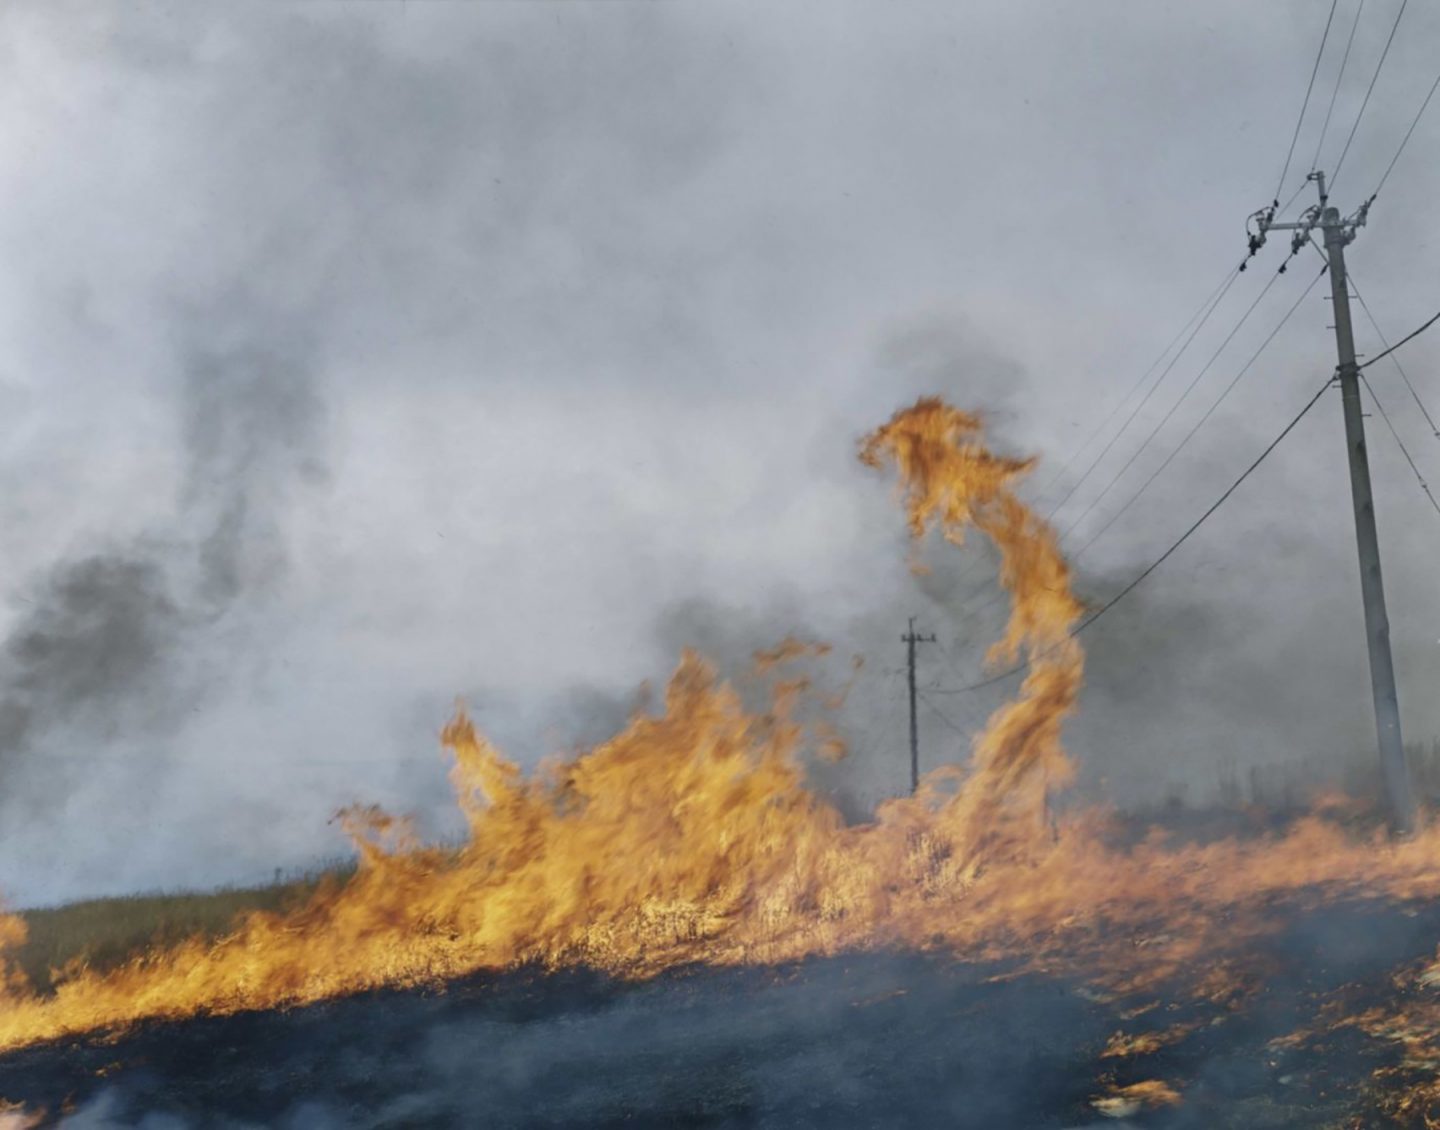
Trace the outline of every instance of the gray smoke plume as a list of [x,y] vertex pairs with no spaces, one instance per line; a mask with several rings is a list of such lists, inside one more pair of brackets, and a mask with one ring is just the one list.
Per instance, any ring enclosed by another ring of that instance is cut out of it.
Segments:
[[[1085,465],[1066,461],[1241,250],[1239,220],[1271,193],[1255,172],[1274,165],[1314,58],[1283,11],[1257,18],[1240,0],[1110,19],[1001,3],[852,6],[822,24],[759,5],[82,4],[16,0],[0,16],[0,238],[7,250],[0,290],[0,527],[7,539],[0,792],[65,797],[61,762],[111,766],[46,860],[10,838],[25,802],[0,802],[0,886],[25,898],[233,878],[333,853],[326,817],[353,799],[449,811],[435,734],[460,692],[501,747],[521,763],[605,737],[692,643],[734,665],[788,633],[834,644],[835,682],[854,652],[868,658],[843,708],[853,754],[833,773],[859,807],[908,783],[902,634],[910,616],[942,642],[920,648],[922,760],[955,760],[1013,682],[963,696],[1005,614],[986,547],[925,551],[932,574],[914,578],[889,488],[855,464],[854,440],[924,392],[985,412],[995,444],[1043,459],[1030,495],[1053,505]],[[1367,739],[1368,707],[1337,416],[1325,402],[1186,548],[1087,635],[1092,681],[1068,735],[1085,772],[1140,794],[1216,787],[1217,763],[1272,765]],[[1077,565],[1082,595],[1101,601],[1147,564],[1248,462],[1334,363],[1322,302],[1313,294],[1186,452]],[[1406,725],[1422,740],[1437,732],[1433,516],[1375,418],[1375,473]],[[1351,262],[1392,340],[1428,315],[1422,243],[1395,221],[1433,197],[1418,130]],[[1296,271],[1281,279],[1152,449],[1066,543],[1082,543],[1228,380],[1305,283]],[[1434,75],[1422,51],[1398,41],[1349,159],[1356,194],[1401,135],[1386,115],[1418,104]],[[1264,283],[1259,270],[1242,278],[1133,430],[1145,435]],[[1370,374],[1432,481],[1435,448],[1380,367]],[[1057,517],[1068,525],[1131,451],[1126,441]],[[1410,4],[1407,43],[1426,44],[1440,25]],[[81,885],[75,874],[97,858],[110,869]],[[1417,373],[1434,347],[1415,340]]]
[[280,526],[287,496],[297,483],[322,482],[326,473],[321,444],[323,408],[314,378],[315,364],[307,328],[276,317],[250,318],[242,305],[229,297],[227,319],[201,323],[205,333],[187,344],[180,403],[184,422],[185,476],[180,495],[183,522],[193,523],[200,533],[197,555],[200,572],[199,597],[220,609],[249,589],[270,584],[284,567],[285,554]]
[[154,728],[162,722],[166,705],[154,689],[172,670],[169,662],[187,620],[172,596],[162,553],[142,546],[62,561],[34,588],[28,610],[3,645],[4,692],[0,700],[0,747],[9,797],[14,795],[13,770],[35,743],[57,726],[113,732],[131,727]]
[[272,589],[287,563],[280,522],[295,484],[324,477],[321,406],[307,344],[279,319],[258,314],[233,294],[206,310],[187,310],[180,350],[179,429],[183,445],[182,474],[172,518],[164,526],[143,531],[126,544],[90,545],[54,563],[24,589],[21,612],[0,649],[0,804],[10,818],[45,819],[65,798],[90,761],[84,753],[114,742],[148,742],[158,752],[181,719],[200,706],[217,671],[215,649],[223,634],[235,630],[231,612]]

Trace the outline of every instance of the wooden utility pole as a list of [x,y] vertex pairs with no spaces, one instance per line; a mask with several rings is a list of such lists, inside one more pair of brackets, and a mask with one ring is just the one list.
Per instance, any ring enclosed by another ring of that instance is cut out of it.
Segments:
[[1401,730],[1376,525],[1359,390],[1359,369],[1355,352],[1343,248],[1354,239],[1358,228],[1366,223],[1369,200],[1353,216],[1342,219],[1338,210],[1328,203],[1324,172],[1313,172],[1308,178],[1318,184],[1319,201],[1296,223],[1275,223],[1268,215],[1261,222],[1261,232],[1271,229],[1293,229],[1292,253],[1301,249],[1315,227],[1322,231],[1331,284],[1341,392],[1346,435],[1374,707],[1383,780],[1393,830],[1402,835],[1413,829],[1414,807]]
[[909,617],[909,631],[901,638],[907,645],[909,702],[911,779],[911,790],[912,794],[917,790],[919,777],[917,698],[916,669],[916,643],[936,642],[936,635],[920,636],[915,633],[915,617]]

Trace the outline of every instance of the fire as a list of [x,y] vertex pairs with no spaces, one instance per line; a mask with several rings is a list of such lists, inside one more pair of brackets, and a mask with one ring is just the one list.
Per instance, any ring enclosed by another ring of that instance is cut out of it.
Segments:
[[0,1130],[30,1130],[41,1125],[45,1119],[43,1114],[26,1110],[18,1105],[9,1103],[0,1098]]
[[24,920],[18,916],[5,913],[0,906],[0,1002],[8,999],[24,991],[26,984],[23,974],[6,960],[6,951],[13,952],[26,942],[28,935],[28,927]]
[[1113,1118],[1129,1118],[1146,1109],[1176,1105],[1181,1102],[1181,1095],[1167,1084],[1158,1080],[1146,1080],[1141,1082],[1115,1088],[1110,1094],[1092,1099],[1092,1105],[1101,1113]]
[[[925,398],[865,438],[859,456],[871,468],[896,468],[911,532],[918,541],[934,530],[958,545],[973,528],[997,546],[1012,615],[991,659],[1028,663],[1020,693],[992,715],[964,765],[932,771],[914,796],[886,802],[868,825],[850,825],[805,783],[804,758],[828,751],[833,737],[796,719],[805,680],[787,675],[808,650],[793,644],[761,658],[774,691],[771,710],[755,715],[699,655],[684,655],[655,713],[639,713],[605,744],[526,776],[480,735],[463,711],[444,730],[456,796],[470,833],[458,847],[419,844],[404,823],[372,808],[343,814],[360,856],[354,878],[323,887],[294,912],[252,914],[218,942],[199,939],[145,954],[113,972],[66,969],[51,993],[40,994],[0,963],[0,1050],[143,1020],[294,1006],[383,986],[435,985],[482,969],[583,964],[641,977],[683,963],[763,963],[882,947],[941,949],[964,959],[1010,958],[1031,969],[1080,975],[1110,994],[1140,994],[1173,983],[1222,1010],[1244,1001],[1264,972],[1248,956],[1252,943],[1274,930],[1268,910],[1278,898],[1300,905],[1348,896],[1433,897],[1440,893],[1440,834],[1427,829],[1402,842],[1356,835],[1321,810],[1268,838],[1174,845],[1157,833],[1136,846],[1118,846],[1107,814],[1092,809],[1050,814],[1047,797],[1073,776],[1060,736],[1083,683],[1083,651],[1072,635],[1083,612],[1054,532],[1022,503],[1014,489],[1034,461],[997,456],[984,446],[979,419]],[[1096,1100],[1120,1110],[1180,1101],[1170,1083],[1146,1080]],[[1105,1052],[1112,1057],[1142,1054],[1187,1034],[1178,1027],[1156,1035],[1116,1033]],[[0,917],[0,955],[24,940],[20,919]]]
[[1083,673],[1083,653],[1072,632],[1084,609],[1072,592],[1069,571],[1053,531],[1027,508],[1010,488],[1013,482],[1032,468],[1035,462],[995,456],[980,443],[980,420],[930,397],[901,412],[863,441],[860,460],[873,468],[893,461],[907,490],[906,509],[911,535],[918,542],[936,525],[947,540],[960,545],[970,524],[989,537],[1001,553],[1000,580],[1013,599],[1005,635],[991,648],[991,661],[1013,662],[1022,650],[1028,651],[1029,669],[1018,700],[999,709],[975,743],[964,815],[973,817],[977,808],[991,809],[1024,790],[1033,802],[1037,790],[1069,782],[1073,771],[1060,743],[1060,728],[1077,701]]

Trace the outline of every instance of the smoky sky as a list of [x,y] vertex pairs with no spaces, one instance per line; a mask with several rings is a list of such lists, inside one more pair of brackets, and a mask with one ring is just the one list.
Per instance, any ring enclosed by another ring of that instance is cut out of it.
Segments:
[[[1042,460],[1026,492],[1048,513],[1099,447],[1073,454],[1244,249],[1243,217],[1272,198],[1323,23],[1311,5],[763,4],[617,3],[10,4],[0,16],[0,449],[4,600],[0,637],[0,889],[21,904],[144,887],[251,880],[343,849],[328,815],[355,799],[413,811],[433,834],[454,829],[436,734],[458,697],[521,763],[603,738],[693,643],[731,670],[787,633],[835,645],[834,678],[854,653],[866,659],[840,717],[853,753],[816,779],[856,811],[905,785],[902,633],[910,616],[941,641],[920,651],[924,757],[956,759],[1006,687],[963,696],[1003,618],[986,547],[924,549],[930,575],[914,577],[891,484],[855,463],[857,437],[923,393],[983,412],[995,443]],[[1087,791],[1126,803],[1214,789],[1223,765],[1288,765],[1317,774],[1373,740],[1339,406],[1331,395],[1182,551],[1087,634],[1092,681],[1068,736]],[[1321,285],[1177,461],[1075,565],[1082,595],[1101,602],[1164,549],[1265,445],[1334,366]],[[1440,612],[1432,577],[1440,525],[1376,414],[1371,447],[1405,727],[1419,740],[1440,733],[1431,687],[1440,661]],[[1359,285],[1392,342],[1432,313],[1437,116],[1421,123],[1349,255]],[[1411,5],[1334,189],[1349,207],[1372,189],[1432,79],[1440,16]],[[1131,471],[1064,539],[1075,550],[1123,503],[1277,323],[1314,270],[1298,259]],[[1273,246],[1240,282],[1135,425],[1146,435],[1233,326],[1284,253]],[[1333,164],[1388,34],[1392,4],[1363,18],[1319,163]],[[1394,371],[1377,365],[1371,380],[1423,473],[1440,477],[1440,451]],[[1055,516],[1066,530],[1133,450],[1125,440]],[[1403,355],[1415,387],[1435,402],[1435,342],[1421,337]],[[1282,196],[1296,188],[1321,138],[1312,112]],[[1339,57],[1326,54],[1316,96],[1327,101]],[[1379,352],[1362,316],[1361,349]]]

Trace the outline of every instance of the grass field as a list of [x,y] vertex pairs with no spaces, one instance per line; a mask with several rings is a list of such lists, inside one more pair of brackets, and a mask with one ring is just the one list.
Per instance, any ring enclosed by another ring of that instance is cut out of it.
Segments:
[[[346,877],[354,864],[340,861],[273,884],[199,892],[155,893],[87,901],[21,912],[29,931],[27,943],[15,956],[32,985],[42,992],[52,988],[52,972],[76,960],[98,969],[111,968],[145,949],[173,943],[198,934],[215,938],[225,933],[242,913],[258,910],[278,911],[305,899],[325,876]],[[1246,804],[1283,813],[1305,807],[1295,783],[1305,780],[1304,764],[1298,762],[1240,776],[1232,766],[1220,765],[1219,794],[1223,803],[1192,808],[1178,792],[1163,808],[1133,815],[1138,833],[1152,821],[1207,836],[1252,834],[1261,829],[1242,820]],[[1417,795],[1431,805],[1440,797],[1440,739],[1406,746]],[[1355,797],[1377,794],[1372,753],[1353,757],[1342,782]]]
[[57,907],[20,912],[28,926],[28,941],[14,956],[34,987],[47,992],[52,984],[52,972],[76,960],[97,969],[111,968],[147,948],[174,943],[198,934],[214,938],[224,934],[242,914],[256,910],[277,911],[294,905],[312,893],[325,875],[343,878],[349,874],[348,866],[340,866],[263,886],[218,889],[207,892],[158,893],[90,900]]

